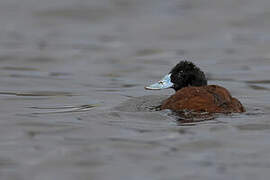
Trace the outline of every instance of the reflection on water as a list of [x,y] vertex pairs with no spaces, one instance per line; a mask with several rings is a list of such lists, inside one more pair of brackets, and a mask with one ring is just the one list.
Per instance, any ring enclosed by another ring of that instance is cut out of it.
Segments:
[[238,125],[237,128],[240,130],[255,131],[253,130],[257,131],[255,130],[259,131],[264,130],[268,130],[270,129],[270,125],[268,124],[246,124],[242,125]]
[[66,113],[81,112],[90,110],[90,109],[95,107],[99,105],[81,105],[79,106],[71,106],[55,107],[32,107],[30,108],[38,110],[42,110],[44,111],[36,112],[31,113],[33,114],[45,114],[62,113]]
[[247,85],[251,88],[257,90],[269,90],[269,88],[263,87],[264,86],[252,85]]
[[73,96],[73,94],[68,92],[64,92],[50,91],[38,91],[34,92],[0,92],[0,95],[7,95],[22,96]]
[[[131,179],[137,180],[180,179],[267,179],[269,168],[269,121],[270,117],[269,74],[270,61],[269,50],[269,13],[270,1],[266,0],[251,1],[215,0],[200,1],[192,0],[128,0],[93,0],[89,1],[61,0],[32,0],[1,0],[0,5],[0,135],[0,179],[54,179],[63,180],[108,179],[112,180]],[[168,110],[158,111],[160,103],[175,91],[169,89],[162,91],[145,91],[142,87],[157,80],[181,59],[189,59],[206,72],[209,83],[224,86],[245,105],[247,112],[242,114],[216,115],[204,114],[203,118],[199,118],[191,112],[183,112],[176,114]]]

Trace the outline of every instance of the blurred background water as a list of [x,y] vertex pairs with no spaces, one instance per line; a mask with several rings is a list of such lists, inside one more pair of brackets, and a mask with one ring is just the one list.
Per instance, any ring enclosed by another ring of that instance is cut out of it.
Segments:
[[[203,179],[208,180],[225,179],[250,180],[268,179],[270,164],[270,71],[270,0],[199,0],[64,0],[0,0],[0,180],[46,180],[50,179],[67,180],[106,180],[154,180]],[[172,94],[174,90],[156,91],[144,91],[143,86],[158,80],[182,59],[189,59],[198,65],[207,75],[210,84],[217,84],[225,87],[244,104],[247,110],[246,114],[235,114],[227,116],[218,116],[215,120],[185,125],[178,123],[177,118],[168,111],[151,112],[148,105],[160,102],[163,97]]]

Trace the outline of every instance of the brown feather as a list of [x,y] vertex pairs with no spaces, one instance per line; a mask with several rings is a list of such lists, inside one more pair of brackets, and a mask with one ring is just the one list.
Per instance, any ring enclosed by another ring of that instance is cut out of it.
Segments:
[[206,86],[202,86],[198,87],[191,86],[183,88],[179,90],[173,95],[163,102],[161,109],[170,109],[175,111],[184,110],[191,110],[197,112],[221,113],[245,112],[245,109],[239,101],[231,96],[228,90],[222,87],[215,85],[210,85]]

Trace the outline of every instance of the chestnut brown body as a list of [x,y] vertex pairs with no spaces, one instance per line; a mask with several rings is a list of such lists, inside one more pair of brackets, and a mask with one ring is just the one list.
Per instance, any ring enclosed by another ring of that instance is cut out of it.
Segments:
[[214,85],[209,85],[207,86],[201,86],[197,87],[193,86],[185,87],[179,90],[162,103],[161,109],[170,109],[175,111],[184,110],[189,110],[197,112],[221,113],[228,113],[237,112],[235,113],[245,112],[245,109],[241,103],[235,98],[231,96],[227,89],[220,86]]

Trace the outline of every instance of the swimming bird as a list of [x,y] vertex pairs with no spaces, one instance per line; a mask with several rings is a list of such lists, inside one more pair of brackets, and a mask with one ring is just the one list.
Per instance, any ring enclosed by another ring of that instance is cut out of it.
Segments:
[[186,110],[196,112],[221,113],[238,113],[245,112],[245,109],[241,102],[235,98],[231,96],[228,90],[223,87],[216,85],[207,85],[207,80],[205,75],[203,71],[198,67],[189,61],[181,61],[162,79],[156,83],[145,87],[145,89],[150,90],[157,90],[169,88],[173,88],[176,92],[162,103],[161,109],[170,109],[174,111],[181,111]]

